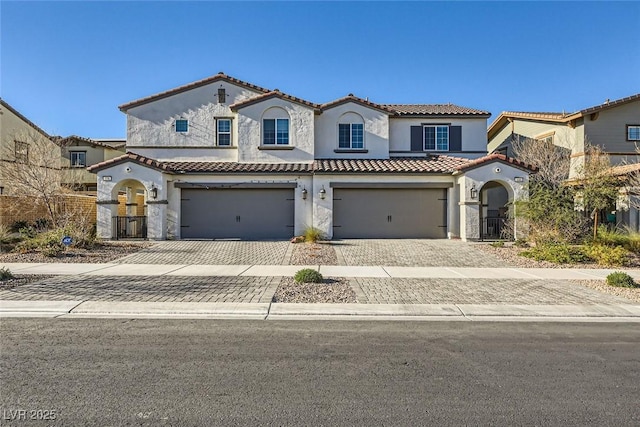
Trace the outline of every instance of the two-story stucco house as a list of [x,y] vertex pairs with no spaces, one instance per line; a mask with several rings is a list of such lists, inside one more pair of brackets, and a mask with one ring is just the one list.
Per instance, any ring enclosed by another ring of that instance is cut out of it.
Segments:
[[[585,156],[586,144],[598,146],[608,154],[613,167],[611,172],[616,175],[638,174],[638,167],[631,165],[639,162],[638,146],[640,142],[640,93],[630,96],[581,110],[573,113],[543,112],[504,112],[488,127],[488,149],[490,153],[499,153],[513,156],[513,143],[517,140],[525,141],[532,140],[550,140],[556,145],[568,149],[571,154],[571,168],[569,172],[569,179],[579,178]],[[621,186],[620,198],[611,209],[615,211],[615,222],[619,225],[624,225],[636,230],[640,230],[640,214],[637,208],[640,203],[635,192]]]
[[68,137],[56,139],[57,144],[61,146],[62,166],[64,172],[63,181],[77,190],[88,191],[97,191],[96,175],[87,171],[86,168],[91,166],[122,155],[125,153],[125,149],[126,141],[122,139],[92,139],[73,135]]
[[[485,218],[506,213],[506,204],[522,194],[532,168],[502,155],[487,156],[486,124],[489,112],[447,104],[401,105],[376,103],[351,95],[322,105],[265,88],[220,73],[212,77],[119,106],[127,116],[127,154],[88,168],[98,175],[98,235],[103,238],[117,238],[143,234],[152,239],[240,238],[245,239],[288,238],[313,225],[331,238],[448,238],[477,239],[495,229]],[[146,195],[146,216],[117,217],[117,193],[124,188],[131,197],[142,192]]]

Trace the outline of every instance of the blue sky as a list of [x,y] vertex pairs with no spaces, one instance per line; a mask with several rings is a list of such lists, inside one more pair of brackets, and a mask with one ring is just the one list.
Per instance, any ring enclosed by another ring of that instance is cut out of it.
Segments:
[[117,109],[117,105],[210,76],[220,71],[255,84],[321,103],[352,93],[378,103],[453,103],[493,112],[489,124],[503,110],[540,111],[573,111],[640,92],[640,3],[636,2],[144,2],[17,2],[3,0],[1,4],[0,96],[49,133],[64,135],[74,134],[95,138],[126,137],[126,116]]

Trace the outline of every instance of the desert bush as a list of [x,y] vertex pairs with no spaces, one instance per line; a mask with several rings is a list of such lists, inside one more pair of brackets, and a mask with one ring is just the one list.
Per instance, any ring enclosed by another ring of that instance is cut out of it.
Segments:
[[20,220],[19,221],[15,221],[12,225],[11,223],[10,230],[12,232],[18,232],[21,230],[20,229],[28,227],[30,224],[29,225],[28,221]]
[[72,245],[76,247],[87,248],[91,248],[95,243],[95,230],[91,227],[82,227],[75,224],[69,224],[64,227],[58,228],[40,233],[26,239],[17,245],[16,250],[20,252],[40,251],[46,256],[54,257],[60,255],[66,250],[66,246],[62,243],[62,239],[66,236],[72,237]]
[[527,240],[522,238],[519,238],[514,241],[514,246],[522,248],[525,248],[529,246]]
[[295,273],[294,278],[295,282],[300,283],[321,283],[323,280],[323,276],[317,271],[313,269],[301,269]]
[[611,273],[607,276],[606,281],[608,285],[616,287],[622,287],[633,288],[638,287],[633,278],[628,274],[624,272],[620,271],[615,272]]
[[591,259],[601,265],[610,266],[619,266],[626,265],[629,261],[630,252],[622,246],[608,246],[600,244],[587,244],[582,249],[584,254]]
[[305,242],[316,242],[320,240],[324,240],[324,233],[320,230],[314,227],[307,227],[304,231],[304,236]]
[[602,225],[598,230],[597,236],[592,242],[608,246],[620,246],[634,253],[640,253],[640,233],[630,230],[623,231],[619,230],[612,230]]
[[8,268],[4,267],[2,268],[0,268],[0,281],[3,281],[11,279],[14,277],[12,273]]
[[505,242],[501,240],[500,240],[498,241],[497,241],[490,243],[491,246],[495,248],[503,248],[505,246]]
[[558,264],[572,264],[586,261],[588,259],[579,248],[565,244],[542,244],[520,253],[520,255],[540,261],[546,261]]

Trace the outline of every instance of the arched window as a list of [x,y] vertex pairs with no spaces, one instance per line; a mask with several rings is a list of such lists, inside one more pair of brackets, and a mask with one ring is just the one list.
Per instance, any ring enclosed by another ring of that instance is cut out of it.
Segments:
[[289,145],[290,141],[289,134],[289,117],[287,112],[281,108],[270,108],[263,114],[262,129],[262,145]]
[[338,129],[338,149],[364,149],[364,121],[362,117],[356,113],[350,112],[351,113],[346,113],[339,118]]

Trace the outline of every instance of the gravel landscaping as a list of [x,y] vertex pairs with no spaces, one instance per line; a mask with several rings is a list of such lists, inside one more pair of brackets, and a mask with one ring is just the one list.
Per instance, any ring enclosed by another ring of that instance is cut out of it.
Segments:
[[640,303],[640,288],[628,288],[616,287],[608,285],[604,280],[570,280],[570,282],[586,287],[608,294],[628,299],[635,302]]
[[4,253],[0,253],[0,262],[13,263],[107,263],[137,252],[145,248],[151,247],[154,243],[146,242],[107,242],[101,243],[92,249],[70,248],[61,256],[53,257],[46,256],[39,252],[16,253],[18,252]]
[[293,278],[285,277],[281,281],[273,297],[272,302],[285,303],[357,303],[356,296],[347,279],[343,278],[325,278],[323,283],[296,283]]
[[293,250],[290,263],[292,265],[339,265],[334,247],[329,242],[324,242],[322,243],[297,243],[293,245]]
[[[494,247],[487,243],[476,243],[474,247],[487,253],[489,253],[516,267],[523,268],[572,268],[593,269],[610,268],[593,262],[589,262],[570,264],[558,264],[546,261],[539,261],[519,255],[522,252],[530,248],[520,248],[507,243],[502,247]],[[626,265],[625,268],[640,268],[640,257],[632,253],[629,265]]]

